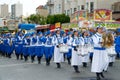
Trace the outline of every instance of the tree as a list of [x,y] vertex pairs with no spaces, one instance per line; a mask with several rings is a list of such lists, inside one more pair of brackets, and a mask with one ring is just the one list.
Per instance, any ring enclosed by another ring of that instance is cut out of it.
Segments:
[[70,21],[70,17],[65,15],[66,14],[58,14],[54,15],[49,15],[47,18],[47,24],[54,24],[58,22],[63,23],[69,23]]
[[33,14],[31,15],[27,18],[25,19],[29,22],[27,23],[39,24],[43,25],[46,24],[46,18],[42,16],[41,16],[38,14]]

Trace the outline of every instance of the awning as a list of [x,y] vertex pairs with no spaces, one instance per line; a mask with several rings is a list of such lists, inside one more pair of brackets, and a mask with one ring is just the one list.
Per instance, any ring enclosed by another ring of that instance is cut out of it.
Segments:
[[35,29],[35,26],[37,25],[33,24],[20,24],[19,23],[18,28],[23,30],[24,28],[26,30]]
[[50,25],[37,25],[36,28],[37,30],[46,29],[50,28]]

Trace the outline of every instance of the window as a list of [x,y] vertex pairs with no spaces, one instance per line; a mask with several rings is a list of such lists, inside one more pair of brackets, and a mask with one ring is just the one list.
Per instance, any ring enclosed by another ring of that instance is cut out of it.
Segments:
[[87,11],[89,7],[89,3],[87,1],[86,6]]
[[112,5],[112,10],[115,11],[114,7],[116,6]]
[[120,7],[119,5],[119,10],[117,11],[120,11]]
[[77,8],[74,8],[74,12],[77,11]]
[[90,2],[90,12],[93,12],[94,8],[94,2]]
[[67,9],[67,15],[71,14],[70,13],[69,9],[68,11]]
[[80,6],[78,6],[78,11],[80,11]]
[[84,5],[81,5],[81,10],[84,10]]
[[72,13],[72,7],[71,9],[71,15]]

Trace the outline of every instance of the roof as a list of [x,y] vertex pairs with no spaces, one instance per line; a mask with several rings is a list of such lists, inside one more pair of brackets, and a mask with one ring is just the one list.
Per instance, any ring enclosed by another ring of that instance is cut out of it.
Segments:
[[35,9],[45,9],[45,6],[41,5],[40,5]]

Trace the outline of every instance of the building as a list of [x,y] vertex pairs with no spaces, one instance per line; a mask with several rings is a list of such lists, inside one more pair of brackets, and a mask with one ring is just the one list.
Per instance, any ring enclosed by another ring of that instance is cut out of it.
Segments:
[[23,5],[22,4],[18,2],[18,3],[11,5],[11,17],[12,19],[16,19],[22,16],[23,14]]
[[89,6],[86,8],[89,12],[93,12],[94,9],[105,9],[114,10],[116,8],[112,5],[119,2],[120,2],[120,0],[86,0],[86,6]]
[[0,6],[0,18],[1,16],[1,4]]
[[65,5],[64,8],[64,12],[66,15],[70,15],[74,13],[75,11],[84,10],[85,10],[85,0],[65,0],[64,5]]
[[116,7],[114,6],[115,2],[118,6],[119,5],[118,2],[120,2],[120,0],[48,0],[47,4],[48,8],[48,9],[49,14],[58,14],[65,13],[66,15],[70,15],[74,13],[75,11],[84,10],[89,11],[87,12],[91,13],[96,9],[106,9],[113,10],[117,9],[120,10],[118,9],[119,7],[120,6]]
[[64,0],[48,0],[47,5],[48,7],[47,8],[50,15],[56,14],[60,14],[64,13]]
[[46,7],[46,6],[41,5],[37,7],[36,10],[36,14],[38,14],[42,16],[47,17],[48,15],[48,11]]
[[9,16],[9,12],[8,5],[6,4],[2,4],[0,7],[0,17],[3,18],[7,18]]

